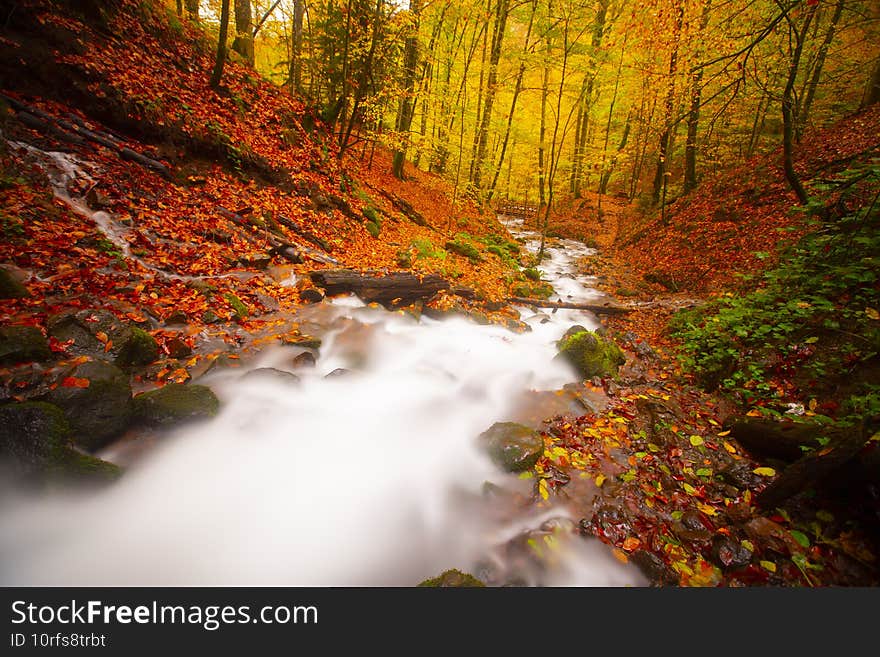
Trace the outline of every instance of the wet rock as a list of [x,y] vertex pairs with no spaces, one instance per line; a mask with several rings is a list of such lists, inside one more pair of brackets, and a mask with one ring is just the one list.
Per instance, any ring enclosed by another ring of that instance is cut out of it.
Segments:
[[802,549],[793,536],[780,525],[766,517],[759,516],[752,519],[743,526],[750,539],[755,543],[759,543],[783,555],[800,552]]
[[188,317],[186,313],[181,310],[175,310],[164,321],[165,325],[184,325],[188,323]]
[[332,378],[341,377],[349,375],[353,373],[351,370],[344,368],[337,368],[327,374],[326,374],[324,378]]
[[295,346],[312,349],[319,349],[322,344],[322,339],[308,335],[302,334],[300,335],[285,335],[280,337],[281,343],[290,346]]
[[512,318],[507,318],[505,321],[505,327],[510,330],[514,332],[519,334],[532,331],[532,327],[528,324],[519,320]]
[[623,336],[623,338],[633,351],[641,358],[652,358],[656,356],[656,352],[652,349],[648,343],[644,341],[631,331],[627,331]]
[[188,385],[172,383],[156,390],[140,394],[134,398],[134,414],[136,419],[150,425],[166,426],[187,421],[208,419],[215,416],[219,409],[219,401],[211,389],[202,385]]
[[419,587],[485,587],[484,583],[472,575],[460,571],[456,569],[451,569],[434,578],[427,579],[418,584]]
[[4,299],[23,298],[30,296],[30,292],[27,288],[11,270],[0,265],[0,298]]
[[751,563],[752,552],[735,539],[729,536],[718,534],[713,538],[711,552],[712,560],[718,565],[726,569],[735,569],[744,567]]
[[61,409],[51,404],[43,402],[25,402],[0,406],[0,454],[13,459],[28,471],[62,459],[65,451],[69,445],[70,427]]
[[148,333],[139,328],[123,323],[112,313],[105,310],[88,309],[74,312],[66,312],[48,319],[48,332],[60,342],[73,341],[67,351],[78,356],[88,356],[95,359],[108,359],[120,366],[145,365],[155,360],[158,356],[158,346],[154,338]]
[[451,294],[465,299],[474,300],[482,300],[483,296],[474,289],[466,286],[458,285],[453,285],[449,290]]
[[564,359],[574,366],[580,376],[584,379],[589,379],[593,377],[610,377],[616,375],[620,366],[626,361],[619,347],[611,341],[597,336],[589,331],[581,331],[569,335],[560,340],[557,344],[559,352],[557,357]]
[[130,421],[132,409],[131,402],[132,393],[128,376],[117,367],[105,361],[89,361],[76,366],[65,375],[88,381],[88,387],[68,387],[60,384],[46,396],[46,400],[62,409],[73,431],[75,442],[87,449],[92,450],[102,446],[125,429]]
[[168,355],[172,358],[177,359],[185,358],[191,355],[193,351],[189,344],[180,337],[173,337],[165,342],[165,347],[168,351]]
[[52,354],[46,339],[38,328],[31,326],[5,326],[0,328],[0,365],[7,365],[31,361],[45,360],[51,358]]
[[280,310],[280,305],[277,299],[266,294],[256,293],[255,296],[257,300],[266,312],[274,312]]
[[203,375],[222,370],[239,368],[242,365],[240,359],[232,354],[223,353],[214,358],[206,369]]
[[300,290],[299,295],[302,301],[306,303],[319,303],[325,299],[325,293],[321,290],[315,287],[311,287]]
[[506,471],[515,472],[527,470],[533,467],[544,451],[544,442],[540,435],[532,429],[523,425],[511,422],[499,422],[494,424],[478,437],[478,441],[487,452],[494,463]]
[[67,451],[63,460],[56,465],[55,470],[67,478],[74,477],[78,479],[86,478],[90,480],[99,480],[112,481],[119,478],[122,474],[122,469],[118,466],[89,454],[85,454],[72,449]]
[[565,340],[579,333],[586,332],[589,330],[580,325],[573,325],[565,332],[560,340]]
[[753,467],[744,461],[734,461],[720,470],[717,474],[723,481],[741,490],[752,489],[763,483],[766,483],[766,480],[753,472]]
[[92,187],[87,193],[85,199],[90,208],[94,210],[101,210],[107,208],[112,204],[112,200],[108,195],[94,187]]
[[637,550],[628,557],[639,569],[646,578],[650,581],[653,586],[675,586],[679,584],[679,577],[660,557],[646,550]]
[[555,517],[544,521],[540,526],[540,530],[547,532],[573,534],[578,531],[578,526],[573,519],[565,517]]
[[581,528],[588,533],[593,534],[606,539],[613,543],[619,543],[632,533],[631,527],[625,514],[618,508],[608,505],[604,505],[596,510],[591,521],[585,525],[582,521]]
[[210,310],[206,310],[202,316],[202,321],[206,324],[212,324],[220,322],[220,318],[217,314]]
[[303,368],[314,367],[316,364],[316,356],[310,352],[304,352],[296,356],[292,361],[292,366],[296,368]]
[[253,369],[242,376],[242,380],[268,380],[286,384],[299,383],[300,379],[295,374],[274,368],[267,367]]

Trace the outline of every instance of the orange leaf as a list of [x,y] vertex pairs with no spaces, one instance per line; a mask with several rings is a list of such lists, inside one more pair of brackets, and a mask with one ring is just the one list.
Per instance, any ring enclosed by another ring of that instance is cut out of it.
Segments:
[[632,537],[627,537],[623,543],[622,548],[627,551],[632,551],[640,546],[641,542],[638,538]]
[[90,380],[85,378],[71,377],[65,377],[61,383],[62,387],[88,388],[90,384]]
[[95,336],[99,341],[103,343],[107,343],[109,339],[108,335],[104,332],[102,331],[98,331],[95,335]]
[[104,352],[108,352],[112,349],[113,345],[113,341],[112,340],[108,340],[105,345]]

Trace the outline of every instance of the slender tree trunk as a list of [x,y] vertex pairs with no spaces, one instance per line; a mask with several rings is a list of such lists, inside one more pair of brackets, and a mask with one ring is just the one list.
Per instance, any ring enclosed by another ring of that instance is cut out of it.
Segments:
[[210,81],[210,86],[216,90],[220,88],[227,51],[227,43],[230,14],[230,0],[222,0],[217,52],[216,55],[215,64]]
[[[546,202],[545,189],[546,165],[545,161],[546,135],[546,110],[549,88],[549,65],[546,63],[543,69],[541,95],[539,138],[538,159],[539,212],[543,209]],[[549,53],[550,46],[548,42],[547,48]]]
[[[677,70],[680,37],[684,15],[684,6],[680,0],[677,3],[677,9],[672,38],[673,42],[668,72],[668,81],[663,128],[660,137],[656,173],[654,178],[652,199],[655,206],[661,202],[661,194],[665,202],[665,193],[667,185],[667,162],[671,133],[675,94],[675,78]],[[661,208],[661,220],[665,224],[667,220],[664,201]]]
[[603,172],[600,180],[599,193],[600,196],[607,194],[607,188],[619,157],[626,147],[631,129],[632,111],[630,111],[627,116],[621,138],[615,154],[612,159],[607,169]]
[[845,6],[845,0],[838,0],[824,38],[817,54],[816,60],[798,115],[796,138],[799,143],[808,120],[815,94],[819,84],[829,49],[836,33],[837,27]]
[[756,149],[765,124],[766,112],[770,102],[770,98],[768,94],[764,93],[759,100],[756,110],[749,142],[746,153],[746,158],[750,158]]
[[289,74],[289,86],[291,94],[296,95],[301,95],[303,90],[302,85],[302,55],[303,33],[303,20],[305,9],[305,0],[294,0],[293,7],[291,52]]
[[187,13],[192,20],[198,22],[200,17],[199,14],[199,0],[185,0],[185,4]]
[[785,177],[801,204],[807,205],[809,198],[794,168],[793,161],[793,140],[796,120],[795,109],[794,89],[807,32],[815,13],[816,5],[810,5],[800,33],[791,17],[787,16],[791,33],[795,43],[790,62],[788,75],[782,99],[783,133],[783,161]]
[[861,105],[862,109],[867,107],[880,101],[880,57],[876,61],[863,101]]
[[[691,75],[691,102],[687,120],[687,135],[685,149],[685,166],[683,186],[684,194],[689,194],[697,185],[696,163],[697,157],[698,127],[700,114],[702,91],[703,67],[699,66]],[[701,43],[708,24],[711,7],[711,0],[707,0],[703,6],[697,41]]]
[[471,191],[473,191],[472,185],[474,178],[474,171],[477,158],[477,153],[479,146],[480,130],[483,102],[484,85],[486,76],[486,66],[487,56],[489,49],[489,41],[488,18],[491,14],[492,0],[487,0],[486,11],[487,18],[484,22],[480,72],[477,98],[476,101],[476,112],[468,177],[468,181],[471,186]]
[[533,25],[538,3],[538,0],[533,0],[530,16],[524,43],[522,55],[523,58],[518,69],[511,105],[508,114],[506,128],[502,142],[500,153],[491,184],[488,189],[486,197],[487,202],[491,202],[497,185],[499,176],[503,166],[517,102],[522,89],[523,78],[526,68],[526,57],[530,49],[530,42]]
[[399,106],[395,129],[398,134],[398,139],[403,139],[402,145],[394,152],[392,167],[393,175],[400,180],[404,180],[404,166],[406,157],[408,134],[411,126],[415,108],[414,88],[419,55],[418,46],[421,0],[411,0],[410,9],[412,20],[404,45],[404,75],[402,97]]
[[[621,77],[624,54],[626,50],[627,35],[625,34],[622,44],[620,57],[616,73],[615,84],[609,109],[606,125],[600,168],[600,182],[598,190],[597,212],[601,212],[601,207],[602,197],[605,193],[605,188],[607,185],[607,180],[605,174],[605,165],[611,129],[613,114],[617,99]],[[629,120],[628,118],[624,133],[628,133]]]
[[176,6],[177,16],[182,19],[184,10],[183,4],[183,0],[176,0]]
[[234,0],[234,7],[236,35],[232,45],[232,49],[243,57],[249,64],[253,66],[255,58],[253,36],[253,27],[252,9],[250,0]]

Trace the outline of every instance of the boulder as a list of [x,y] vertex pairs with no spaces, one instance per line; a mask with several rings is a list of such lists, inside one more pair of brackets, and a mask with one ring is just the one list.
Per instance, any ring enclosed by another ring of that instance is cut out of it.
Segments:
[[417,587],[485,587],[485,583],[470,574],[462,572],[456,569],[451,569],[444,572],[439,576],[422,581]]
[[275,368],[267,367],[262,367],[251,370],[247,372],[242,376],[242,380],[257,380],[272,381],[284,384],[294,384],[299,383],[299,377],[292,373]]
[[316,367],[316,356],[312,353],[307,351],[299,354],[292,361],[292,367],[299,368]]
[[13,273],[4,267],[0,267],[0,298],[4,299],[23,298],[30,296],[28,289]]
[[574,366],[580,376],[584,379],[596,377],[602,378],[615,376],[619,368],[626,361],[623,353],[616,344],[589,331],[579,331],[562,338],[557,344],[559,352],[557,357],[561,357]]
[[158,358],[159,350],[156,341],[150,334],[139,328],[131,326],[121,321],[111,312],[98,309],[65,312],[48,319],[48,333],[61,342],[72,341],[67,351],[78,356],[88,356],[92,358],[110,360],[120,367],[148,364]]
[[46,339],[38,328],[33,326],[5,326],[0,328],[0,365],[9,365],[28,361],[45,360],[51,358],[52,354]]
[[137,420],[151,425],[166,426],[188,421],[209,419],[215,416],[219,409],[219,401],[211,389],[203,385],[189,385],[172,383],[161,388],[138,395],[134,399],[134,415]]
[[56,406],[43,402],[24,402],[0,406],[0,454],[6,457],[11,457],[20,465],[27,469],[36,469],[61,460],[69,446],[70,428],[62,410]]
[[46,396],[46,400],[62,409],[74,433],[74,442],[89,450],[97,449],[119,434],[128,426],[132,412],[132,393],[128,376],[117,367],[105,361],[90,361],[81,364],[68,371],[65,376],[88,381],[88,387],[68,386],[59,385]]
[[509,472],[517,472],[527,470],[533,467],[544,451],[544,443],[539,433],[528,427],[514,422],[497,422],[479,436],[478,441],[496,465]]

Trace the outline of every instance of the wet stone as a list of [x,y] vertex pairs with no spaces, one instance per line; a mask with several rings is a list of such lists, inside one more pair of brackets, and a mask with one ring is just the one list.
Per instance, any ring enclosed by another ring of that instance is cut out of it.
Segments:
[[295,374],[274,368],[268,367],[257,368],[245,373],[242,377],[243,380],[268,380],[275,381],[286,384],[299,383],[300,379]]
[[528,427],[514,422],[498,422],[478,436],[478,441],[496,465],[509,472],[517,472],[527,470],[533,467],[544,451],[544,443],[539,433]]
[[316,356],[310,352],[303,352],[292,359],[292,366],[295,368],[306,368],[315,367],[316,363]]
[[630,555],[630,559],[648,579],[653,586],[674,586],[679,584],[679,576],[658,556],[646,550],[638,550]]
[[751,563],[752,556],[752,552],[744,546],[740,542],[729,536],[719,534],[714,537],[712,543],[711,554],[713,562],[726,569],[735,569],[744,567]]

